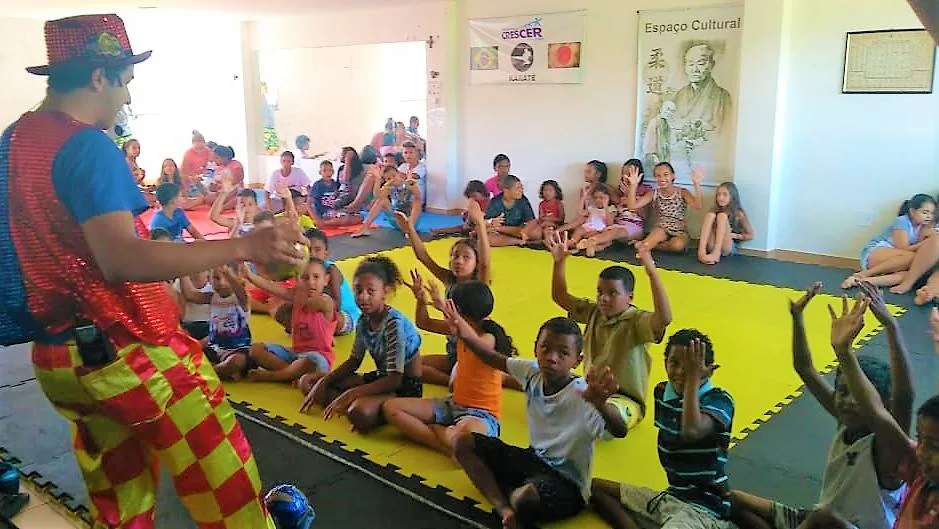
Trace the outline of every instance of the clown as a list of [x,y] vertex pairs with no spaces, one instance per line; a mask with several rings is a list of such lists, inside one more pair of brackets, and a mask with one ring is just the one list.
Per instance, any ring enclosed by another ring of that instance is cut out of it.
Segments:
[[26,68],[31,73],[48,77],[47,97],[37,111],[25,113],[0,136],[0,346],[33,341],[32,358],[38,383],[57,411],[72,422],[75,455],[88,489],[95,528],[154,528],[155,485],[161,463],[168,467],[181,500],[200,528],[274,528],[262,499],[261,485],[252,451],[224,395],[223,388],[197,343],[180,330],[177,308],[161,282],[238,261],[299,264],[303,256],[294,246],[303,239],[296,223],[285,222],[236,239],[195,244],[163,244],[138,238],[135,217],[148,208],[119,150],[103,131],[112,128],[119,110],[131,102],[128,87],[134,76],[134,65],[148,59],[150,52],[134,55],[121,19],[114,15],[88,15],[46,22],[45,33],[49,65]]

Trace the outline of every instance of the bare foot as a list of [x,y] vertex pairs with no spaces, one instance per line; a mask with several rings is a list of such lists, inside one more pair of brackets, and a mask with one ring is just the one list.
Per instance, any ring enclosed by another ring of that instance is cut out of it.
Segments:
[[363,227],[349,236],[352,238],[356,238],[370,236],[371,232],[370,231],[367,227]]
[[269,379],[268,374],[269,376],[270,372],[262,368],[256,368],[248,371],[246,375],[247,380],[254,381],[265,381]]
[[586,249],[588,244],[588,240],[586,239],[580,239],[576,244],[576,249],[580,250],[584,250]]
[[709,265],[713,265],[717,263],[720,259],[716,259],[710,254],[699,254],[698,257],[699,262],[703,264]]
[[926,285],[916,291],[914,298],[914,303],[917,305],[924,305],[933,301],[937,297]]
[[840,285],[842,289],[848,289],[853,288],[857,286],[860,279],[855,273],[845,279]]
[[523,231],[521,234],[521,241],[520,245],[524,245],[523,246],[528,244],[528,237],[527,233]]
[[596,253],[596,239],[592,237],[587,240],[586,249],[586,253],[587,257],[594,257]]
[[503,529],[517,529],[517,520],[516,513],[510,507],[506,507],[499,510],[499,513],[502,519]]
[[902,285],[897,285],[889,289],[890,293],[902,295],[907,293],[911,290],[911,286],[907,286],[900,284]]

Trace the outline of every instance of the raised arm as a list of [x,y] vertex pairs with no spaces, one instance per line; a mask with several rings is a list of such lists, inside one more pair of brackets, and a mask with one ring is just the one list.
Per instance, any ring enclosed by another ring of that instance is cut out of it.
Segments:
[[685,199],[688,206],[694,209],[700,209],[703,205],[703,194],[701,186],[704,177],[703,173],[700,169],[696,168],[692,172],[691,177],[694,191],[693,194],[683,190],[683,194],[685,195]]
[[683,402],[681,430],[680,435],[682,440],[689,442],[699,441],[713,434],[718,426],[715,418],[708,414],[701,411],[698,392],[700,382],[704,376],[710,376],[717,367],[716,365],[705,366],[705,345],[696,339],[683,351],[682,359],[684,376],[683,389]]
[[220,273],[222,273],[230,284],[240,306],[245,309],[249,309],[250,302],[242,279],[234,274],[232,270],[229,266],[222,266],[220,269]]
[[253,272],[246,266],[243,267],[245,276],[253,285],[285,301],[293,301],[293,290],[257,274]]
[[860,414],[876,436],[876,442],[890,457],[894,469],[913,455],[910,439],[883,404],[877,391],[864,374],[851,348],[853,342],[863,327],[863,316],[868,306],[868,300],[856,301],[849,311],[847,297],[842,300],[842,307],[840,317],[830,305],[829,310],[832,320],[831,341],[840,365],[840,374],[845,380],[851,393],[857,402]]
[[402,232],[406,234],[409,242],[417,259],[430,271],[432,275],[445,284],[449,284],[453,279],[453,275],[450,270],[439,265],[429,254],[424,243],[414,225],[406,214],[399,211],[395,211],[394,216],[395,220]]
[[195,288],[189,276],[184,276],[179,278],[180,284],[180,291],[184,300],[190,303],[205,305],[211,303],[211,301],[213,294],[202,292]]
[[629,184],[627,192],[625,196],[626,204],[627,208],[635,212],[637,212],[648,205],[653,200],[653,193],[647,193],[641,197],[637,198],[636,195],[640,180],[640,174],[638,170],[635,166],[630,165],[626,170],[625,178]]
[[790,312],[793,320],[792,343],[793,367],[809,391],[819,403],[831,416],[838,417],[834,405],[834,389],[815,368],[807,338],[804,325],[803,311],[808,304],[820,291],[822,287],[822,282],[816,282],[811,285],[805,295],[795,301],[789,301]]
[[868,282],[861,282],[859,286],[869,302],[870,310],[884,327],[888,338],[889,356],[891,372],[891,401],[888,405],[892,415],[904,432],[908,432],[912,421],[914,397],[914,392],[909,362],[909,356],[897,321],[889,311],[879,290]]
[[567,312],[573,310],[576,300],[568,291],[566,280],[566,268],[565,263],[567,256],[567,250],[569,238],[567,232],[559,232],[548,238],[545,242],[554,259],[552,278],[552,299],[558,306]]
[[470,200],[467,210],[468,216],[475,224],[477,235],[477,276],[478,280],[484,283],[489,284],[491,280],[491,249],[489,241],[488,232],[484,214],[479,205],[475,200]]
[[672,314],[669,300],[665,290],[664,284],[657,272],[656,266],[651,254],[651,250],[645,246],[637,245],[637,257],[643,265],[647,275],[649,277],[652,294],[654,311],[650,323],[656,343],[660,342],[663,338],[666,330],[672,319]]
[[446,335],[450,334],[450,328],[444,320],[439,320],[431,318],[427,309],[427,290],[424,284],[423,279],[416,269],[411,271],[411,276],[412,282],[409,286],[414,294],[416,301],[415,323],[418,328],[432,333]]
[[210,219],[217,224],[230,229],[235,227],[237,222],[233,219],[222,216],[222,210],[225,202],[226,202],[233,190],[230,185],[223,182],[224,187],[222,191],[213,203],[210,212]]
[[469,349],[485,364],[508,374],[507,361],[508,357],[495,350],[495,338],[491,335],[480,336],[458,312],[453,300],[447,300],[445,314],[447,318],[446,322],[450,328],[450,332],[463,340]]

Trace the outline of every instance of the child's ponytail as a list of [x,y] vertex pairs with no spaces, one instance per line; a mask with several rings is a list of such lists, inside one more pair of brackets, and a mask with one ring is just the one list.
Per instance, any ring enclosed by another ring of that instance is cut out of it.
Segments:
[[515,347],[512,339],[501,325],[490,319],[485,319],[480,322],[480,329],[485,333],[493,335],[495,339],[495,350],[503,355],[511,357],[518,354],[517,348]]
[[496,351],[507,356],[515,356],[517,352],[512,340],[501,325],[489,319],[494,306],[494,298],[490,286],[478,280],[471,280],[456,283],[451,290],[450,296],[461,315],[477,325],[481,331],[494,336]]
[[915,195],[902,203],[898,211],[898,216],[904,216],[909,214],[910,210],[920,208],[925,204],[931,204],[936,205],[936,199],[927,194],[920,193]]

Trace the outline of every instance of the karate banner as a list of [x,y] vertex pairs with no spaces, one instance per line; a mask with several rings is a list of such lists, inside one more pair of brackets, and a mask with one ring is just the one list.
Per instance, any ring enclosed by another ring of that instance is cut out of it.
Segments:
[[470,70],[469,77],[471,84],[539,84],[582,83],[582,57],[585,35],[585,11],[571,12],[501,18],[479,19],[469,21]]
[[740,49],[743,9],[743,5],[671,10],[639,11],[639,18],[637,114],[635,151],[646,167],[647,174],[651,177],[654,164],[670,161],[682,183],[690,182],[691,169],[698,167],[705,173],[705,182],[713,184],[732,179],[734,156]]

